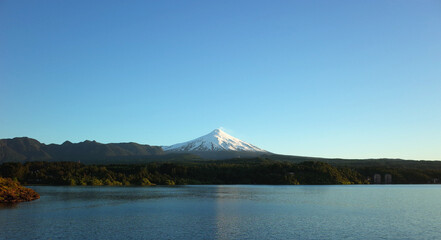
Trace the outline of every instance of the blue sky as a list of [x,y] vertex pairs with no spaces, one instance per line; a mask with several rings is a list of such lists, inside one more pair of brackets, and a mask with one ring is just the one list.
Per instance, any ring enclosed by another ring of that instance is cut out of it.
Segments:
[[272,152],[294,155],[352,158],[398,157],[408,159],[441,160],[441,1],[435,1],[200,1],[22,1],[0,0],[0,138],[28,136],[45,143],[79,142],[88,139],[106,143],[131,141],[154,145],[169,145],[198,137],[220,127],[232,135]]

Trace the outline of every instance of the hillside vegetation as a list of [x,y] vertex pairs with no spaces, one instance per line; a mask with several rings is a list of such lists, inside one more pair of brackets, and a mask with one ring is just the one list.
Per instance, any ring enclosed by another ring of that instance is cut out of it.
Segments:
[[36,200],[36,199],[40,198],[39,194],[34,191],[34,190],[21,186],[18,182],[13,180],[9,178],[1,178],[0,176],[0,203],[14,203],[28,201]]
[[163,185],[186,184],[279,184],[283,185],[298,184],[358,184],[367,183],[364,177],[355,171],[348,168],[336,168],[326,163],[316,162],[306,162],[298,164],[277,162],[257,161],[258,162],[238,163],[154,163],[140,165],[87,165],[71,162],[29,162],[24,164],[20,163],[5,163],[0,166],[0,176],[7,177],[15,177],[21,182],[28,184],[73,185]]

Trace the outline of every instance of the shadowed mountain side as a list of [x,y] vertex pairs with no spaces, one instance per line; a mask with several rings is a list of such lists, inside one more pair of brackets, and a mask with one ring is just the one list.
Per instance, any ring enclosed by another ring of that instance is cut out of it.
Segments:
[[61,145],[51,144],[45,147],[46,151],[51,154],[54,160],[63,161],[98,161],[102,162],[108,159],[132,158],[150,156],[163,154],[161,147],[154,147],[147,145],[142,145],[135,143],[117,143],[103,144],[93,141],[85,141],[75,144],[66,142]]
[[[208,161],[199,156],[191,154],[185,153],[169,153],[165,154],[158,155],[142,156],[137,156],[115,157],[109,157],[104,160],[92,160],[85,162],[81,161],[81,163],[88,164],[110,165],[111,164],[126,164],[133,165],[151,163],[172,163],[170,162],[177,163],[195,163],[199,162]],[[214,160],[209,160],[212,161]]]
[[201,158],[208,160],[217,160],[230,159],[253,158],[260,157],[264,155],[269,157],[272,154],[259,152],[239,151],[175,151],[177,152],[170,151],[166,151],[167,154],[187,154],[199,156]]
[[46,161],[52,159],[51,155],[46,152],[43,148],[43,144],[32,138],[22,137],[23,138],[3,139],[0,140],[0,162],[10,161],[13,162],[36,161]]
[[0,140],[0,162],[15,162],[38,161],[79,161],[85,163],[106,163],[110,160],[120,162],[132,159],[138,159],[155,156],[159,156],[164,154],[161,147],[137,144],[138,143],[116,143],[104,144],[93,141],[86,141],[78,143],[72,143],[67,141],[60,145],[56,144],[43,144],[33,138],[21,137],[23,138],[4,139]]

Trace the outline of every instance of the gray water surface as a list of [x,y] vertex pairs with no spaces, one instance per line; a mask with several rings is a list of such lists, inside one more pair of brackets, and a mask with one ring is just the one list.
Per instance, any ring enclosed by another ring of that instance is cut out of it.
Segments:
[[0,239],[441,239],[441,185],[361,185],[339,186],[266,186],[234,185],[232,186],[188,186],[166,187],[76,187],[32,186],[42,197],[38,200],[11,206],[0,206]]

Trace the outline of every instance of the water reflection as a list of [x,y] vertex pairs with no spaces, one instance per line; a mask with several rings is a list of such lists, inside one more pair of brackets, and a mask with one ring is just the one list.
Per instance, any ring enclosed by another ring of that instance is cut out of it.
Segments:
[[5,208],[5,209],[9,209],[16,208],[18,205],[18,203],[0,203],[0,209]]
[[0,207],[0,239],[183,239],[331,239],[352,238],[357,239],[376,238],[390,238],[391,231],[396,239],[411,238],[440,239],[441,235],[438,230],[441,214],[437,199],[441,198],[441,192],[438,186],[390,186],[190,186],[168,187],[57,187],[39,186],[33,187],[41,196],[40,200],[11,206]]
[[243,194],[242,192],[243,188],[233,188],[225,186],[214,186],[213,189],[216,204],[215,208],[215,224],[216,228],[215,235],[216,239],[222,240],[225,239],[231,239],[231,233],[238,232],[243,232],[240,230],[241,226],[240,218],[237,216],[240,212],[239,206],[237,203]]

